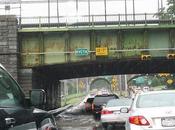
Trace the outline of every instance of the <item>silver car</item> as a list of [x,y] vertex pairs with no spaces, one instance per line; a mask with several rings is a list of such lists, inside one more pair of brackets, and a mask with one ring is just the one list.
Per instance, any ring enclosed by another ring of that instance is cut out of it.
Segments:
[[[126,130],[175,130],[175,90],[163,90],[161,91],[152,91],[143,93],[136,95],[131,108],[129,112],[130,115],[125,125]],[[123,108],[122,109],[123,113],[126,110],[127,109]]]
[[122,113],[121,114],[120,109],[124,107],[126,108],[130,108],[132,101],[132,99],[124,98],[122,99],[112,99],[107,102],[106,106],[104,106],[101,112],[101,122],[104,128],[107,128],[109,124],[116,125],[121,125],[119,126],[123,125],[124,127],[124,124],[128,117],[128,113]]

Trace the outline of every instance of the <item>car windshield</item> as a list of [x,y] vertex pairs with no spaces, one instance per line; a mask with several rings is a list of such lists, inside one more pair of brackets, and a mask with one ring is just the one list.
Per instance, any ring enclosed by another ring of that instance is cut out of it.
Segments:
[[115,99],[117,97],[113,96],[98,96],[94,98],[94,104],[98,105],[102,105],[107,103],[110,99]]
[[166,107],[175,106],[175,100],[172,99],[175,99],[175,93],[155,93],[157,94],[152,94],[140,95],[138,98],[136,105],[136,107],[141,108],[157,107]]
[[0,69],[0,107],[4,107],[19,106],[22,100],[20,90],[15,81],[11,78],[9,74],[1,68]]
[[109,100],[106,106],[107,107],[111,107],[124,106],[130,106],[132,102],[132,99],[111,99],[113,100]]
[[88,98],[87,101],[88,103],[92,103],[94,99],[95,98]]

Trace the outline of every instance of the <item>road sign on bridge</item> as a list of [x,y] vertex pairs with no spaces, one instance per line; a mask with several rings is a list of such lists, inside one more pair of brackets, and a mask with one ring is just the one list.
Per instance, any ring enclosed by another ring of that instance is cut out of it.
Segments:
[[84,48],[77,48],[75,51],[75,55],[78,56],[85,56],[89,55],[89,53],[88,49]]
[[108,48],[106,47],[97,47],[96,50],[96,56],[107,56],[108,54]]

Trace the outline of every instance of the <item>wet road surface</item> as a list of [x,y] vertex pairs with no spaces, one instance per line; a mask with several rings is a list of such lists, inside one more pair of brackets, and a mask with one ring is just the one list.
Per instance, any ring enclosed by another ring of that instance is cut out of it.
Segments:
[[[60,130],[105,130],[101,125],[100,121],[99,120],[95,120],[93,116],[94,115],[88,114],[86,114],[82,112],[79,108],[80,107],[75,107],[77,108],[71,108],[65,112],[64,112],[60,114],[56,117],[58,128]],[[110,126],[106,129],[109,130],[124,130],[124,128],[122,127],[116,127]]]

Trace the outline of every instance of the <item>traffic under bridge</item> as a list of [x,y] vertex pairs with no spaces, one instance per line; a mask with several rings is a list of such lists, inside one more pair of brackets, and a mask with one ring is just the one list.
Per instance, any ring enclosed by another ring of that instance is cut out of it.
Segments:
[[45,109],[51,109],[55,108],[60,107],[61,103],[61,84],[60,80],[64,79],[77,78],[93,76],[108,75],[130,74],[138,74],[159,73],[166,73],[164,72],[171,73],[175,73],[175,63],[173,59],[154,58],[156,59],[143,60],[137,59],[132,59],[128,60],[124,59],[118,60],[88,61],[72,63],[60,64],[45,65],[36,67],[33,67],[33,88],[41,88],[46,90],[47,94],[47,108]]

